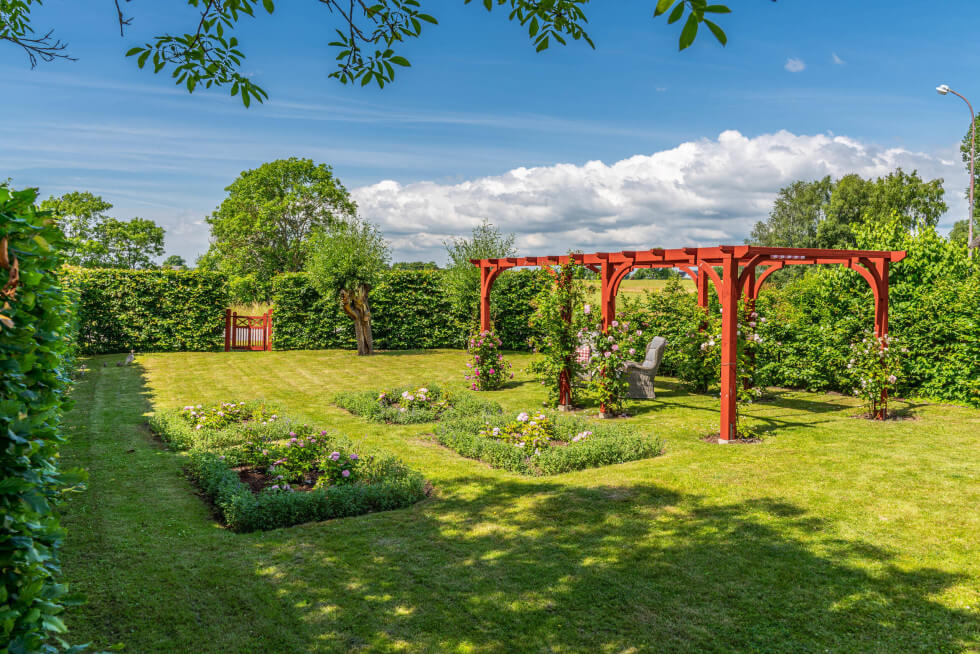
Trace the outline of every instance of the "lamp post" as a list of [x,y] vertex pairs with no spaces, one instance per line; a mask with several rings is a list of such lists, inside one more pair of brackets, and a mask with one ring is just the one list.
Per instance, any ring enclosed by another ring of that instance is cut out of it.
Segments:
[[943,84],[935,88],[939,94],[944,96],[951,93],[962,99],[970,109],[971,115],[971,142],[970,165],[970,188],[969,197],[970,213],[968,221],[968,235],[967,239],[968,253],[969,258],[972,259],[973,249],[972,245],[973,241],[974,205],[975,165],[975,115],[972,106],[964,96],[951,89],[948,85]]

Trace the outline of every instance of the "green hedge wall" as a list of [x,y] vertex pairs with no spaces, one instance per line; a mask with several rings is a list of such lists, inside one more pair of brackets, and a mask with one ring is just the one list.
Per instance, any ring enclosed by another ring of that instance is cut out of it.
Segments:
[[65,535],[54,512],[68,488],[82,483],[83,473],[59,471],[58,450],[63,440],[60,423],[69,384],[66,366],[70,365],[69,338],[71,327],[70,305],[54,271],[61,264],[57,251],[63,244],[63,236],[46,214],[35,211],[36,189],[15,191],[0,186],[0,288],[8,283],[14,259],[19,265],[19,282],[0,301],[0,498],[0,650],[14,652],[55,652],[65,628],[59,616],[68,600],[66,585],[57,582],[60,572],[58,551]]
[[132,349],[143,352],[154,351],[201,351],[216,350],[223,347],[224,310],[228,303],[228,292],[225,277],[219,273],[194,271],[93,269],[67,268],[62,272],[63,283],[77,294],[78,344],[81,352],[88,354],[120,352]]
[[[389,350],[463,347],[468,334],[469,318],[454,314],[443,288],[443,271],[420,270],[416,271],[390,271],[371,291],[373,333],[376,347]],[[337,300],[323,297],[313,288],[306,273],[289,273],[275,277],[272,298],[274,304],[273,347],[278,350],[338,348],[354,349],[353,323],[342,311]],[[549,280],[539,271],[518,271],[503,273],[495,284],[492,300],[492,310],[504,347],[508,349],[527,349],[527,342],[531,334],[528,324],[531,313],[530,301]]]

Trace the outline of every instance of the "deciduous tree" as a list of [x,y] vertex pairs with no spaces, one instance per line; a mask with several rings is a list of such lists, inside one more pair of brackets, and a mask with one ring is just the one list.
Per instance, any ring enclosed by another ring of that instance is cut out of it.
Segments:
[[356,340],[359,355],[369,355],[373,353],[373,342],[369,293],[383,271],[387,268],[390,257],[390,248],[378,228],[370,223],[354,218],[347,220],[335,221],[314,233],[311,240],[306,268],[315,287],[325,296],[337,298],[343,310],[354,322]]
[[233,276],[255,275],[257,279],[270,279],[278,273],[303,271],[310,237],[317,230],[322,230],[355,216],[356,206],[329,166],[315,163],[309,159],[289,158],[266,163],[258,168],[244,171],[226,190],[229,196],[206,219],[211,229],[211,243],[207,254],[198,260],[198,266],[205,269],[219,269]]

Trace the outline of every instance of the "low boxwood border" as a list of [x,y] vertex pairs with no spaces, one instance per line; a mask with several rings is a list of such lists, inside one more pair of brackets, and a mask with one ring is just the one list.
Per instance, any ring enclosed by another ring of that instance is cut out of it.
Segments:
[[[432,422],[439,420],[453,420],[463,416],[500,414],[502,410],[498,403],[476,397],[471,393],[463,391],[455,392],[442,390],[436,385],[423,385],[430,391],[448,399],[453,406],[441,413],[427,409],[413,409],[402,412],[393,407],[386,407],[379,404],[378,397],[381,391],[344,391],[336,393],[331,400],[335,405],[370,421],[394,424],[410,424]],[[384,390],[391,396],[399,396],[404,391],[413,391],[420,386],[402,387]]]
[[[174,449],[188,450],[186,470],[189,476],[215,508],[221,521],[235,532],[251,532],[408,507],[431,494],[431,486],[420,473],[409,468],[391,453],[380,449],[360,447],[345,437],[335,434],[328,437],[336,448],[345,451],[356,451],[371,462],[368,482],[333,486],[306,491],[289,492],[265,490],[255,494],[233,468],[240,463],[241,451],[234,437],[235,426],[205,434],[205,442],[199,440],[204,430],[198,431],[190,427],[178,411],[160,411],[149,419],[150,427]],[[230,443],[220,448],[211,441],[215,438],[226,440]],[[284,417],[282,421],[288,425],[289,419]]]
[[609,425],[595,424],[580,418],[557,416],[553,418],[562,430],[594,432],[586,440],[564,446],[553,446],[534,456],[527,456],[526,451],[504,442],[480,436],[479,432],[487,426],[502,426],[507,422],[501,418],[489,420],[484,416],[470,416],[442,422],[436,427],[435,435],[438,442],[466,457],[479,460],[494,468],[500,468],[526,475],[551,475],[654,457],[663,452],[663,441],[659,437],[637,433],[626,425]]
[[328,487],[305,492],[278,492],[266,491],[256,494],[240,480],[238,474],[231,467],[228,459],[214,452],[191,451],[187,468],[190,476],[217,510],[223,522],[235,532],[247,532],[287,527],[309,522],[315,522],[407,507],[423,499],[428,495],[430,487],[420,474],[406,469],[404,475],[379,482]]

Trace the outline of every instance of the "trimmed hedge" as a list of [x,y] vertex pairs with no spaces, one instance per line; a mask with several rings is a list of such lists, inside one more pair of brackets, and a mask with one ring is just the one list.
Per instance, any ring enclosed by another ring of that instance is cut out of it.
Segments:
[[234,531],[243,532],[281,528],[309,522],[360,515],[367,513],[404,508],[421,500],[428,495],[428,485],[420,474],[403,467],[400,474],[394,474],[382,481],[366,484],[331,486],[306,492],[263,492],[255,494],[229,466],[228,459],[214,452],[194,451],[189,455],[188,472],[204,494],[217,508],[224,523]]
[[[284,441],[296,425],[288,416],[269,423],[233,424],[223,429],[193,429],[179,410],[156,412],[149,420],[151,428],[174,449],[189,450],[187,469],[190,476],[216,508],[223,522],[235,531],[244,532],[292,526],[297,524],[407,507],[427,496],[432,488],[421,474],[409,468],[392,454],[384,450],[360,447],[349,439],[339,435],[317,436],[328,440],[325,446],[342,451],[356,451],[361,454],[365,482],[320,488],[302,492],[275,492],[268,489],[255,494],[232,467],[244,461],[246,456],[241,447],[252,437],[259,436]],[[272,411],[273,407],[265,403],[255,403]]]
[[[376,347],[389,350],[447,348],[463,347],[469,334],[468,317],[454,315],[443,285],[444,272],[437,270],[389,271],[370,293],[373,335]],[[343,312],[335,299],[322,297],[309,282],[308,273],[288,273],[275,277],[272,298],[274,306],[273,348],[278,350],[342,348],[353,349],[355,345],[352,321]],[[492,313],[498,317],[497,330],[506,349],[527,349],[532,332],[528,325],[532,310],[530,300],[548,283],[547,274],[540,271],[507,271],[497,279],[492,296]]]
[[12,280],[15,261],[19,268],[19,279],[0,300],[0,501],[0,652],[56,652],[68,646],[56,636],[67,631],[59,616],[71,602],[66,585],[58,582],[60,572],[59,553],[65,534],[59,525],[56,510],[68,488],[78,490],[85,474],[78,470],[67,473],[59,469],[59,446],[64,441],[60,419],[68,404],[66,396],[69,384],[71,308],[55,272],[61,263],[58,251],[64,244],[63,237],[47,213],[35,210],[36,190],[15,191],[0,186],[0,288]]
[[[336,405],[354,414],[375,422],[406,424],[432,422],[440,419],[449,420],[468,415],[490,415],[499,414],[503,411],[497,403],[475,397],[469,393],[450,393],[442,391],[435,384],[422,385],[430,390],[430,396],[436,400],[444,399],[450,402],[450,408],[441,412],[428,407],[413,408],[404,412],[393,406],[382,406],[378,399],[380,391],[344,391],[335,394],[332,401]],[[391,397],[400,396],[403,391],[412,391],[420,386],[401,387],[384,391]]]
[[550,447],[535,456],[527,456],[526,451],[506,442],[481,436],[478,432],[487,427],[502,427],[509,421],[501,417],[479,416],[463,416],[442,422],[436,428],[435,434],[437,441],[465,457],[479,460],[494,468],[500,468],[526,475],[550,475],[654,457],[663,452],[663,441],[657,437],[636,433],[631,426],[606,423],[592,423],[581,418],[557,415],[553,418],[556,430],[568,441],[574,433],[589,430],[594,434],[582,442]]
[[63,270],[63,283],[77,293],[78,341],[81,352],[88,354],[120,352],[134,349],[142,352],[159,351],[213,351],[223,348],[224,311],[229,299],[225,277],[219,273],[197,271],[88,269],[71,267]]

